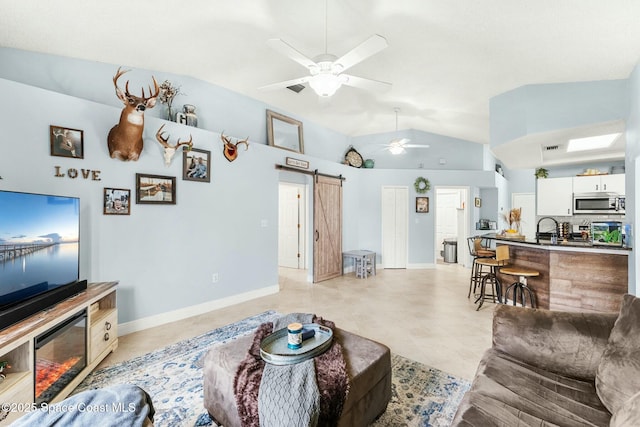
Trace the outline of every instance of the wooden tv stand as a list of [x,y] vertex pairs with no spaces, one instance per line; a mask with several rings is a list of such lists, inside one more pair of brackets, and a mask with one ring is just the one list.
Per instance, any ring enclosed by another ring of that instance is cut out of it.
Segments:
[[34,381],[35,373],[34,340],[39,335],[85,309],[87,313],[86,343],[87,347],[87,366],[63,389],[55,397],[50,403],[58,402],[67,397],[88,374],[110,353],[118,347],[116,289],[118,282],[99,282],[88,285],[86,290],[53,306],[49,309],[37,313],[5,329],[0,332],[0,361],[8,361],[11,367],[6,372],[6,377],[0,384],[0,425],[6,425],[28,412],[31,404],[35,402],[35,386]]

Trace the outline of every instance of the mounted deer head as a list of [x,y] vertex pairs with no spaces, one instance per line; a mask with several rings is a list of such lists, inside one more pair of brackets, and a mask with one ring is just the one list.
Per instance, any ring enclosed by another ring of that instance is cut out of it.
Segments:
[[186,142],[182,142],[178,139],[177,143],[173,146],[168,143],[170,136],[169,134],[165,139],[162,135],[163,133],[164,124],[157,130],[156,137],[158,141],[163,147],[163,154],[166,167],[170,165],[172,159],[177,152],[180,146],[185,145],[187,152],[191,150],[193,145],[192,140],[192,135],[190,135],[190,140]]
[[144,88],[142,88],[142,97],[131,95],[128,88],[129,81],[126,82],[124,93],[117,85],[117,80],[129,70],[122,71],[119,67],[117,72],[113,79],[117,97],[123,102],[124,106],[121,114],[119,123],[112,128],[108,135],[108,146],[111,158],[118,158],[122,160],[138,160],[143,148],[143,141],[142,136],[144,125],[144,111],[148,108],[153,108],[160,91],[156,78],[152,77],[154,87],[153,91],[149,86],[149,96],[146,98]]
[[221,138],[224,144],[223,151],[225,158],[230,162],[234,161],[237,157],[238,154],[237,145],[241,144],[245,144],[245,151],[247,151],[249,146],[248,141],[249,136],[244,140],[238,141],[234,144],[232,143],[230,138],[224,136],[223,131],[221,134]]

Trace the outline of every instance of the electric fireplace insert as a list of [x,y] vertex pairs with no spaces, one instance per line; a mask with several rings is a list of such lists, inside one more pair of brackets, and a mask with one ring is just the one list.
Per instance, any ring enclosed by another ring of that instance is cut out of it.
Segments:
[[85,309],[35,338],[35,374],[34,385],[35,403],[39,405],[51,402],[55,396],[67,386],[87,365],[87,347],[86,343],[87,329],[87,313]]

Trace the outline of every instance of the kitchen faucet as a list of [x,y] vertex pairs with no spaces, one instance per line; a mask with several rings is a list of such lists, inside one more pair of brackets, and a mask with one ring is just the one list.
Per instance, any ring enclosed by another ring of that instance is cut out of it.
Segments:
[[543,217],[538,220],[537,224],[536,233],[536,242],[539,243],[540,237],[540,224],[543,220],[548,219],[552,220],[554,222],[555,226],[555,232],[557,236],[559,233],[559,224],[557,220],[551,217]]

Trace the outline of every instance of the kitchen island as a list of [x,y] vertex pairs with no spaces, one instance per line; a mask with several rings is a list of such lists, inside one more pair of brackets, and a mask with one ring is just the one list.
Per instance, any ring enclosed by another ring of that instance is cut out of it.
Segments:
[[[496,245],[509,245],[509,265],[535,269],[541,274],[537,277],[531,277],[526,281],[535,294],[537,307],[555,310],[596,312],[610,312],[619,310],[622,297],[628,290],[628,258],[631,250],[629,248],[592,245],[586,242],[578,241],[560,242],[554,245],[547,241],[524,240],[508,238],[503,238],[495,234]],[[498,275],[504,289],[514,281],[514,276]]]

